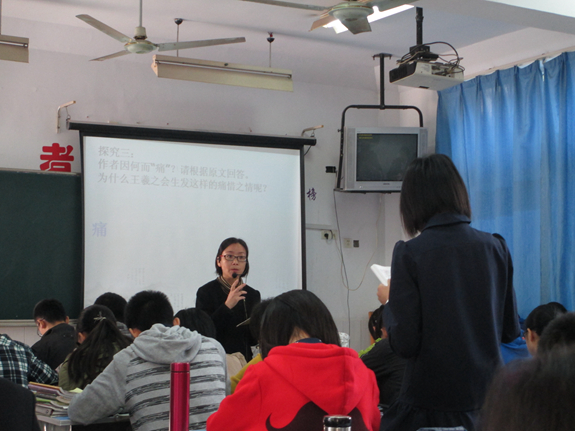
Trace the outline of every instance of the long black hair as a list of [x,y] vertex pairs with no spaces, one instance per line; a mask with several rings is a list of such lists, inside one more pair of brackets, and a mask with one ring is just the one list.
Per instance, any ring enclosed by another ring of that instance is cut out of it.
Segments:
[[93,305],[84,309],[79,317],[76,332],[87,336],[77,349],[73,351],[68,360],[68,373],[71,381],[77,384],[82,389],[96,378],[111,361],[115,353],[129,345],[132,341],[122,334],[117,327],[114,315],[110,309],[101,305]]
[[265,358],[273,347],[288,345],[295,331],[300,330],[306,332],[310,337],[320,339],[323,343],[341,346],[338,330],[331,314],[323,302],[312,292],[305,290],[292,290],[275,297],[267,307],[262,318],[260,330],[260,344],[262,357]]

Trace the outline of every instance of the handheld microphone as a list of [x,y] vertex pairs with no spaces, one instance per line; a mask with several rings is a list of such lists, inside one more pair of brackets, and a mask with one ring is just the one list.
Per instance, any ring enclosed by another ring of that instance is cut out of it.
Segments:
[[[235,279],[238,277],[238,274],[234,272],[233,274],[232,272],[232,278]],[[244,307],[245,305],[245,297],[241,299],[244,301]]]

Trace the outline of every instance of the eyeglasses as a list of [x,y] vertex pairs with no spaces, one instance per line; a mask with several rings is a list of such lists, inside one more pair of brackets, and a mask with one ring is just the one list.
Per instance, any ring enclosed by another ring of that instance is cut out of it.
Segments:
[[220,255],[227,261],[232,261],[236,258],[238,262],[242,262],[242,263],[247,261],[247,256],[241,255],[236,256],[229,254],[225,254],[227,255]]

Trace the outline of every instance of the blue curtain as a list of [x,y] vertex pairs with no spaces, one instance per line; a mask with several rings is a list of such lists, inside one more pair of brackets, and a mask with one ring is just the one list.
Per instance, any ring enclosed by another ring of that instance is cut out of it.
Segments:
[[548,62],[536,62],[524,68],[516,67],[473,79],[462,84],[439,92],[436,144],[437,152],[450,156],[458,168],[468,188],[473,212],[472,224],[476,229],[499,233],[505,237],[513,256],[515,271],[514,279],[520,315],[524,317],[537,305],[552,301],[559,301],[572,311],[575,306],[575,53],[566,53]]

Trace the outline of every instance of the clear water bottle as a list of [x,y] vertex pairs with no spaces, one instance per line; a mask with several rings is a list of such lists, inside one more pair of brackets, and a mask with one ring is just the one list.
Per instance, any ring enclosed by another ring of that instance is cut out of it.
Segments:
[[338,415],[330,415],[324,416],[323,423],[324,431],[351,431],[351,425],[352,419],[350,416]]

